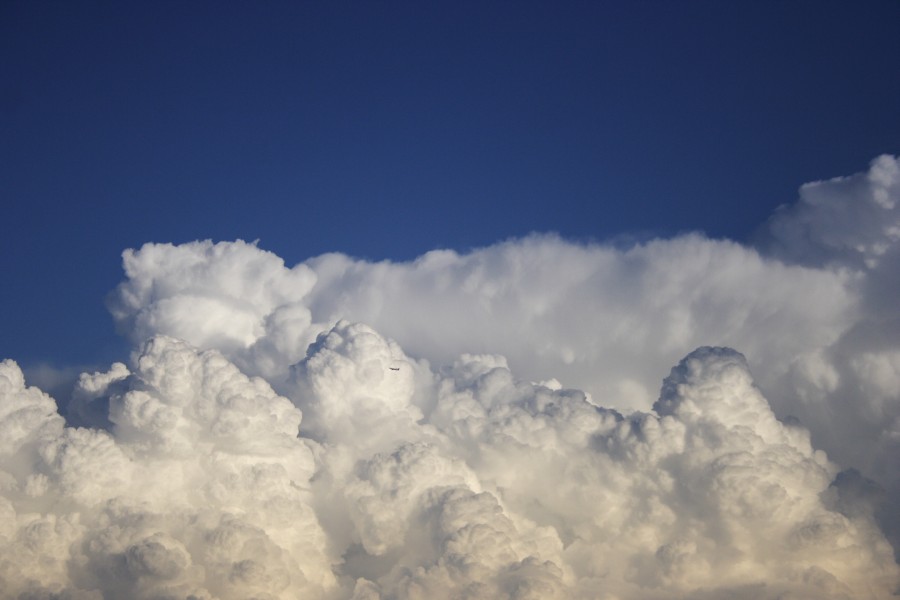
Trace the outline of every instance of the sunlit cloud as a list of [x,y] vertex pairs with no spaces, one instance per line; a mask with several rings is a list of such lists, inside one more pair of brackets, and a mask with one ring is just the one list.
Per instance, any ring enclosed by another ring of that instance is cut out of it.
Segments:
[[0,364],[0,590],[9,598],[283,598],[362,599],[425,598],[889,598],[900,586],[895,553],[900,536],[900,311],[892,301],[900,285],[900,161],[883,155],[863,174],[804,185],[798,203],[781,208],[762,226],[755,246],[689,234],[624,247],[537,234],[462,253],[438,249],[409,262],[369,262],[341,254],[321,255],[294,266],[253,243],[200,241],[181,245],[151,244],[124,253],[125,278],[108,300],[115,323],[134,348],[130,359],[81,376],[60,415],[55,399],[28,384],[15,361]]

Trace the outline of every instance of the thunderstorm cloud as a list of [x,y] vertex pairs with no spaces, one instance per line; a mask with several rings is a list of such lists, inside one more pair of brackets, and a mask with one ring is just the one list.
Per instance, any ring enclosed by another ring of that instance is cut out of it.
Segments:
[[113,318],[134,349],[130,359],[80,377],[70,397],[55,399],[28,383],[13,360],[0,362],[0,595],[5,599],[437,599],[890,598],[900,584],[900,307],[900,160],[882,155],[862,174],[803,185],[798,202],[779,208],[748,245],[692,234],[631,245],[573,243],[554,235],[536,234],[464,253],[437,249],[409,262],[371,262],[340,254],[322,255],[293,266],[252,243],[149,244],[123,252],[125,278],[108,299]]

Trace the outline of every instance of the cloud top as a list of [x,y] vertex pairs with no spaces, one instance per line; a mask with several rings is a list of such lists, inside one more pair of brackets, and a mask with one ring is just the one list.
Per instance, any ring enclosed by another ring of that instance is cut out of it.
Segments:
[[826,263],[874,268],[882,257],[900,240],[900,164],[894,156],[882,155],[872,161],[868,172],[824,181],[809,183],[800,188],[800,200],[793,205],[780,207],[768,222],[763,238],[777,254],[805,264],[820,265]]

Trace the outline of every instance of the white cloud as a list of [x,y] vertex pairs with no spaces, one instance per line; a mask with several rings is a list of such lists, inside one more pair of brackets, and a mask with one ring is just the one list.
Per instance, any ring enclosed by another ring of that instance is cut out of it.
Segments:
[[800,190],[800,199],[796,204],[781,206],[770,219],[762,235],[762,242],[770,246],[774,252],[793,261],[814,265],[829,264],[875,267],[883,255],[900,241],[900,162],[894,157],[884,155],[873,160],[868,172],[845,177],[805,184]]
[[[709,343],[739,347],[751,357],[765,383],[781,372],[795,355],[832,343],[853,321],[854,298],[845,274],[793,266],[761,258],[753,249],[691,235],[669,240],[658,240],[626,250],[601,245],[581,246],[550,236],[531,236],[460,255],[447,251],[432,252],[411,263],[369,263],[329,254],[288,270],[272,255],[244,243],[196,243],[178,247],[147,245],[139,251],[126,253],[128,280],[120,286],[113,302],[118,321],[138,341],[156,333],[176,336],[200,347],[217,347],[244,368],[277,381],[324,329],[342,319],[367,323],[397,340],[412,355],[445,365],[463,353],[497,353],[505,356],[516,371],[533,380],[559,378],[565,385],[584,389],[604,405],[649,409],[662,373],[689,349]],[[253,292],[267,301],[237,308],[239,291],[251,285],[247,279],[271,281],[277,293]],[[261,265],[267,276],[248,275],[248,265]],[[222,332],[211,334],[222,321]],[[215,273],[214,279],[197,273]]]
[[[2,582],[4,590],[111,594],[117,597],[291,598],[300,593],[319,598],[422,598],[426,597],[591,598],[599,592],[622,598],[692,597],[753,591],[754,596],[887,597],[900,576],[892,551],[867,510],[831,483],[839,469],[811,445],[807,431],[778,421],[752,380],[743,357],[730,349],[704,348],[690,354],[667,377],[654,413],[623,414],[590,404],[582,393],[518,381],[499,357],[468,355],[441,374],[400,362],[411,373],[392,382],[399,349],[369,327],[340,323],[311,348],[301,376],[311,381],[294,400],[320,411],[329,399],[340,406],[319,417],[321,443],[300,438],[301,412],[260,379],[248,378],[216,351],[199,351],[174,338],[154,337],[128,367],[81,379],[82,392],[109,407],[110,431],[64,427],[50,398],[25,385],[20,371],[10,360],[3,364],[0,434],[8,442],[0,459],[3,476]],[[358,404],[374,430],[351,408]],[[411,379],[425,377],[431,384],[417,387]]]
[[0,439],[6,440],[0,456],[4,536],[0,552],[0,586],[5,598],[32,591],[39,594],[101,591],[109,597],[152,598],[169,597],[246,598],[258,593],[290,598],[297,592],[321,596],[334,585],[325,538],[309,501],[308,482],[316,468],[310,448],[296,436],[301,412],[260,379],[249,379],[216,351],[200,352],[173,338],[155,337],[147,343],[131,371],[119,364],[109,373],[81,379],[82,399],[91,396],[109,408],[110,431],[64,427],[52,400],[24,384],[19,367],[7,360],[0,375],[0,406],[7,409],[0,418]]
[[900,380],[896,377],[900,352],[900,214],[900,159],[883,155],[873,160],[868,172],[803,186],[798,204],[780,209],[770,220],[760,239],[768,252],[784,260],[801,262],[824,271],[848,273],[847,287],[856,296],[855,317],[836,341],[815,352],[806,352],[793,362],[788,380],[778,389],[787,399],[784,410],[800,417],[813,433],[814,440],[842,465],[855,467],[888,489],[888,499],[880,514],[880,521],[900,553],[900,434]]
[[244,242],[146,246],[124,254],[127,277],[110,300],[115,320],[137,349],[129,361],[79,378],[64,421],[50,397],[30,387],[13,361],[0,363],[0,589],[10,598],[429,598],[888,598],[900,585],[900,575],[889,540],[900,541],[900,387],[900,316],[892,293],[900,288],[898,160],[881,156],[866,174],[803,186],[800,202],[775,214],[762,250],[694,234],[622,248],[536,235],[461,254],[437,250],[408,263],[371,263],[331,253],[288,269],[279,257]]
[[[315,282],[315,274],[304,265],[286,268],[281,258],[242,241],[216,244],[206,241],[175,246],[168,244],[147,244],[138,251],[126,250],[122,256],[127,278],[110,297],[110,309],[120,329],[137,345],[155,334],[170,335],[188,341],[201,349],[216,348],[226,352],[238,352],[252,347],[260,356],[258,362],[265,364],[266,353],[280,352],[280,358],[300,360],[308,342],[300,336],[309,326],[309,312],[297,303],[303,299]],[[257,349],[253,344],[265,338]]]

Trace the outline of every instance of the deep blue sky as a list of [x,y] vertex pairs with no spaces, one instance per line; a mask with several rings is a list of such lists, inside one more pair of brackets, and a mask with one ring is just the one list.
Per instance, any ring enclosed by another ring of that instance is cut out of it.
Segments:
[[690,229],[741,240],[804,181],[859,172],[876,154],[900,152],[900,2],[357,2],[0,2],[0,246],[4,274],[0,302],[0,354],[25,364],[101,362],[123,357],[102,300],[121,278],[120,251],[149,241],[182,242],[197,239],[255,239],[291,264],[328,250],[375,259],[408,259],[435,247],[468,248],[535,231],[554,231],[576,239],[603,239],[623,233],[666,235]]

